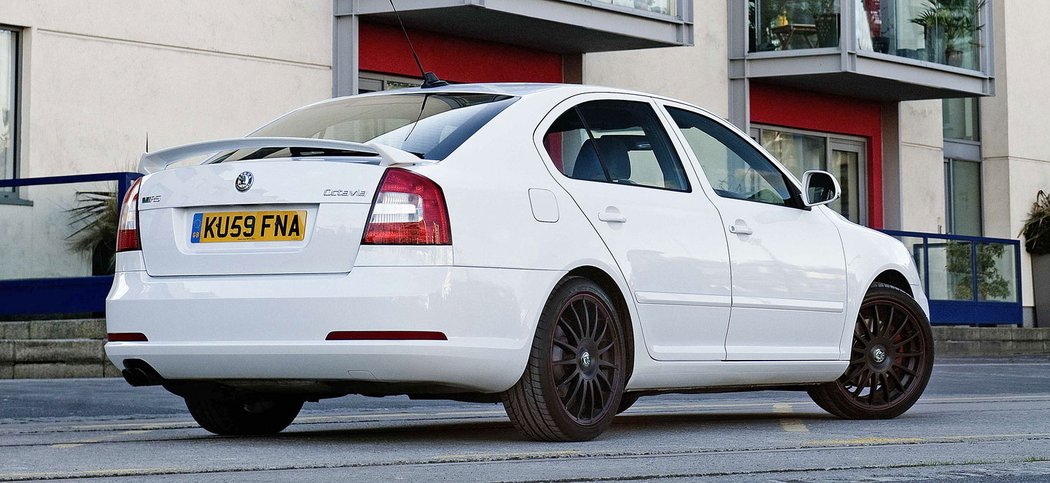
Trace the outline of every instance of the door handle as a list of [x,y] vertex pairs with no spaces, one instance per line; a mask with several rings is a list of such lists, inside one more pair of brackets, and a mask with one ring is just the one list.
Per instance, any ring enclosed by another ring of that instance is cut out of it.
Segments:
[[615,207],[608,207],[605,211],[598,214],[598,219],[605,222],[610,223],[625,223],[627,220],[625,216]]
[[747,224],[747,223],[740,219],[738,219],[733,224],[729,226],[729,231],[734,234],[747,236],[753,234],[752,230]]

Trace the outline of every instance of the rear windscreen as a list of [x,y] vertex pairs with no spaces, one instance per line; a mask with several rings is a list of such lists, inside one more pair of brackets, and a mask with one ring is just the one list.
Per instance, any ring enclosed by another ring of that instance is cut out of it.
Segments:
[[[252,133],[251,137],[292,137],[325,139],[361,143],[373,142],[404,150],[425,159],[442,160],[494,117],[519,98],[511,96],[488,94],[413,93],[345,98],[296,110]],[[244,150],[224,156],[221,161],[295,156],[286,149],[262,151]]]

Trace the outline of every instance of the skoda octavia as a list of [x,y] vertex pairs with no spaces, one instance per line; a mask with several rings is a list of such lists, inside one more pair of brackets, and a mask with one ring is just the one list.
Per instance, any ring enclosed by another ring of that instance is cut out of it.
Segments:
[[612,89],[572,85],[486,84],[403,90],[328,100],[292,111],[243,138],[193,144],[145,154],[139,167],[145,175],[127,191],[119,221],[117,272],[107,303],[108,356],[132,385],[160,385],[183,398],[200,426],[219,435],[278,433],[292,422],[305,402],[351,394],[408,396],[502,403],[515,427],[538,440],[588,440],[600,434],[639,397],[659,393],[775,389],[805,390],[820,407],[842,418],[892,418],[912,407],[928,382],[934,358],[927,303],[910,252],[890,237],[849,222],[830,207],[840,195],[839,183],[829,172],[809,171],[798,180],[748,136],[698,107],[662,97]]

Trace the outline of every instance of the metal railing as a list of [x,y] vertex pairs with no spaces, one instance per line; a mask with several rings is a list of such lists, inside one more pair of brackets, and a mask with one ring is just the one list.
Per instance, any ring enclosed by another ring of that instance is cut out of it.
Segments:
[[[95,275],[93,276],[25,278],[0,280],[0,317],[51,314],[78,314],[101,313],[105,311],[105,299],[113,280],[113,275]],[[52,185],[68,185],[85,183],[113,181],[117,182],[116,199],[118,206],[134,180],[142,175],[138,173],[124,172],[107,173],[0,180],[0,189]],[[23,209],[17,207],[11,209]]]
[[910,250],[918,268],[924,289],[930,301],[931,323],[938,325],[1023,325],[1023,313],[1021,297],[1020,251],[1021,247],[1019,240],[916,232],[884,230],[884,232],[901,240]]
[[[978,325],[1023,324],[1021,299],[1020,244],[1018,240],[886,230],[884,232],[899,239],[909,247],[918,267],[925,291],[930,299],[931,322],[938,325]],[[113,275],[0,279],[0,318],[25,315],[102,313],[105,309],[105,298],[113,281]],[[127,172],[93,174],[0,180],[0,189],[50,185],[67,185],[96,182],[117,182],[117,202],[123,199],[132,182],[142,174]]]

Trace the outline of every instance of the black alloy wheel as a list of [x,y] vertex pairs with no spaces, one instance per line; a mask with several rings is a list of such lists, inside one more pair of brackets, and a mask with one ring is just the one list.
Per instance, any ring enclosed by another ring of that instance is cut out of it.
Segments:
[[552,441],[580,441],[594,439],[608,427],[620,406],[625,380],[627,350],[619,315],[605,292],[594,282],[581,278],[569,278],[557,287],[543,310],[527,368],[520,381],[503,395],[504,404],[512,421],[518,429],[533,439]]
[[927,317],[915,301],[905,293],[894,287],[879,284],[872,287],[862,304],[855,327],[850,364],[845,372],[837,381],[816,387],[809,391],[810,396],[820,407],[837,416],[852,419],[883,419],[896,417],[909,409],[920,397],[929,380],[934,360],[934,349],[931,331]]

